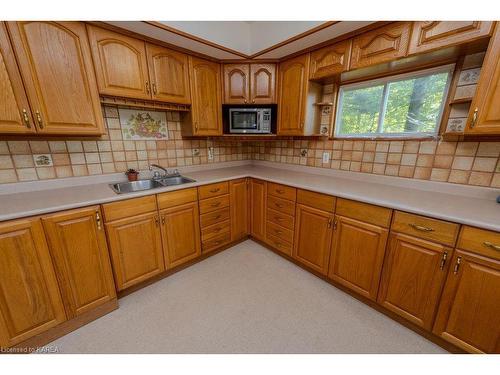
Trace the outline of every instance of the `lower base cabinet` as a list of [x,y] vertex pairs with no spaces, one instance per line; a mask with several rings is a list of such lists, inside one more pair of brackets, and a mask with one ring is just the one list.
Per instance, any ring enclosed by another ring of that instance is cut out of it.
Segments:
[[266,198],[267,194],[266,189],[266,182],[261,180],[251,178],[250,181],[249,195],[250,205],[250,209],[249,228],[251,236],[261,241],[265,241],[266,219],[265,215],[266,211]]
[[230,199],[231,232],[231,241],[236,241],[247,237],[249,233],[248,225],[249,209],[248,191],[249,187],[249,180],[246,178],[229,181]]

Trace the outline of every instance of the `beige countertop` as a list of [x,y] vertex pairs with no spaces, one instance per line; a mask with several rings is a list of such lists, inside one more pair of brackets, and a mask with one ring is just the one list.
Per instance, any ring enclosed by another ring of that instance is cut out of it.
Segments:
[[109,186],[110,176],[104,177],[100,180],[94,178],[90,184],[58,187],[58,182],[52,182],[50,188],[44,187],[44,190],[34,190],[37,185],[30,185],[31,191],[26,191],[26,185],[17,192],[12,185],[0,195],[0,221],[36,215],[63,210],[143,196],[244,177],[253,177],[336,196],[374,204],[449,221],[500,231],[500,204],[495,203],[495,197],[500,193],[499,189],[468,187],[449,184],[339,171],[317,168],[290,166],[274,163],[255,162],[242,165],[193,171],[184,171],[183,175],[195,179],[196,182],[173,187],[160,188],[142,192],[123,194],[115,194]]

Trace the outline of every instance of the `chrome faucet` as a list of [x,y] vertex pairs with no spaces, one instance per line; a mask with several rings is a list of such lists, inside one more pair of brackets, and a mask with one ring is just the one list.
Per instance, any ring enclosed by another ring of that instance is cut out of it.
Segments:
[[153,175],[153,179],[157,179],[166,178],[170,177],[179,176],[179,171],[176,169],[171,173],[165,168],[159,165],[155,164],[151,164],[150,166],[149,164],[149,170],[153,172],[153,168],[161,169],[164,173],[163,175],[159,175],[161,174],[157,171],[154,171]]

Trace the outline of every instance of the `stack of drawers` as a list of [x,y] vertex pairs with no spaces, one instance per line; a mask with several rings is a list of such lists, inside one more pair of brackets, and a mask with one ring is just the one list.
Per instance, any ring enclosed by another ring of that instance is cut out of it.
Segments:
[[198,187],[199,204],[202,245],[202,252],[205,253],[216,249],[230,242],[231,238],[230,217],[230,209],[229,186],[228,182],[223,182]]
[[266,237],[266,240],[271,246],[284,253],[291,256],[293,245],[295,218],[296,189],[291,187],[268,182],[267,187]]

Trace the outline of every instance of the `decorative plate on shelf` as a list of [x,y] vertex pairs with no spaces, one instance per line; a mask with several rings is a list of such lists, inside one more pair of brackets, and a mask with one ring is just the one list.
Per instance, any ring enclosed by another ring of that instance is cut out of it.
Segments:
[[122,132],[124,140],[163,140],[168,139],[168,134],[166,116],[166,112],[152,111],[148,111],[132,109],[119,109],[119,115]]

